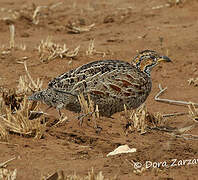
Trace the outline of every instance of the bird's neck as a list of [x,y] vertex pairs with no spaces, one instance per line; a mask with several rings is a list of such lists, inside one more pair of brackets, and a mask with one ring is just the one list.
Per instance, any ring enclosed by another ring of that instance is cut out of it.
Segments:
[[152,68],[156,65],[149,64],[151,65],[145,65],[140,63],[136,63],[135,65],[137,69],[138,69],[142,72],[144,73],[149,77],[150,77]]

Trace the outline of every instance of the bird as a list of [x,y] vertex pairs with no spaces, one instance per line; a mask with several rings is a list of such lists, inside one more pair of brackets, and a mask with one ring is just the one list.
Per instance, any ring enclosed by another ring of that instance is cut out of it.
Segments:
[[120,112],[124,110],[124,106],[128,109],[136,109],[145,102],[150,93],[152,88],[151,71],[153,67],[162,62],[172,62],[170,58],[159,54],[156,51],[147,49],[140,52],[133,58],[131,62],[126,62],[122,60],[100,60],[91,62],[71,70],[56,77],[49,82],[47,88],[43,90],[34,93],[28,97],[28,100],[37,101],[41,101],[51,107],[55,108],[60,112],[61,109],[64,108],[68,110],[76,112],[80,112],[81,108],[78,96],[82,93],[87,101],[89,95],[95,107],[98,106],[100,116],[111,117],[115,113]]

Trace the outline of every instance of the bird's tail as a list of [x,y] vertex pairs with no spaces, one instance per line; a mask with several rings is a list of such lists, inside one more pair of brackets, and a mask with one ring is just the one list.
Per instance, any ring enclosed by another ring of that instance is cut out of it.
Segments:
[[28,97],[28,100],[35,101],[41,101],[43,98],[43,91],[39,91],[32,94],[32,95]]

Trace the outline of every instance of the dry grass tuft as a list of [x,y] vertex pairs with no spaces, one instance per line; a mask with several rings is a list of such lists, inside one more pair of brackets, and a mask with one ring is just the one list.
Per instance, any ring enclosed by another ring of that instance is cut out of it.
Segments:
[[198,108],[197,108],[192,104],[188,106],[189,110],[190,117],[195,121],[197,122],[198,120]]
[[18,177],[16,177],[17,175],[17,169],[13,170],[9,170],[4,168],[0,168],[0,179],[3,180],[14,180]]
[[6,141],[8,141],[9,132],[16,133],[22,135],[29,136],[33,136],[37,138],[41,138],[42,137],[44,132],[45,132],[46,124],[44,123],[45,117],[42,115],[45,114],[40,112],[38,107],[40,103],[34,102],[29,102],[26,97],[30,92],[40,90],[42,86],[43,82],[38,78],[36,84],[28,72],[26,62],[24,62],[24,65],[27,76],[21,76],[16,90],[15,89],[7,90],[2,90],[2,93],[0,95],[0,138]]
[[105,178],[102,173],[101,170],[98,174],[94,173],[94,172],[93,168],[91,172],[88,172],[88,175],[83,177],[84,176],[79,176],[75,174],[71,175],[65,175],[67,174],[62,171],[63,170],[56,172],[53,174],[47,177],[42,177],[41,180],[51,180],[49,179],[58,180],[58,179],[65,180],[105,180],[103,179],[108,180],[116,180],[117,178],[118,177]]
[[[26,75],[22,76],[20,76],[18,82],[17,89],[17,93],[28,94],[34,91],[36,91],[34,87],[32,85],[32,83],[31,83]],[[42,85],[43,82],[38,78],[37,80],[37,84],[39,84],[38,89],[40,89]]]
[[1,48],[1,53],[2,55],[6,55],[11,53],[11,50],[16,49],[18,49],[24,51],[26,50],[26,45],[22,44],[16,44],[15,41],[15,27],[12,21],[10,21],[6,19],[5,20],[5,21],[9,21],[8,25],[9,23],[10,38],[9,45],[2,45]]
[[192,86],[198,87],[198,77],[196,78],[191,78],[188,80],[188,84],[190,85],[194,85]]
[[163,115],[159,112],[155,113],[156,114],[152,114],[148,112],[147,113],[147,120],[149,127],[153,127],[151,128],[156,127],[160,127],[164,126],[166,121]]
[[28,72],[26,62],[24,62],[24,65],[27,76],[20,76],[17,87],[17,89],[13,89],[5,90],[5,89],[1,91],[0,102],[0,114],[2,114],[6,113],[5,111],[5,107],[7,106],[13,111],[17,110],[20,108],[20,104],[21,104],[23,100],[25,95],[27,95],[31,92],[41,90],[42,84],[43,86],[43,81],[42,81],[38,78],[36,82],[36,84],[33,79]]
[[164,118],[160,113],[152,114],[148,112],[146,107],[144,103],[143,105],[142,105],[138,108],[134,110],[127,110],[125,105],[124,107],[125,111],[125,116],[128,120],[129,118],[129,124],[132,124],[135,129],[142,134],[146,133],[147,129],[147,128],[154,127],[158,127],[163,126],[165,122]]
[[174,6],[179,5],[185,2],[187,0],[168,0],[169,7],[170,6]]
[[37,6],[34,11],[33,14],[32,19],[32,23],[36,25],[39,23],[39,16],[38,16],[41,10],[41,9],[45,9],[48,7],[46,6]]
[[87,32],[91,30],[96,25],[94,23],[90,25],[81,27],[76,25],[76,23],[69,22],[66,27],[68,32],[70,33],[79,34],[83,32]]
[[38,25],[40,21],[39,18],[43,16],[41,15],[47,13],[51,13],[50,11],[59,6],[63,3],[61,2],[57,2],[59,3],[55,3],[49,6],[39,6],[35,7],[35,6],[33,7],[34,9],[32,17],[32,23],[36,25]]
[[[127,111],[129,112],[128,116],[129,114],[129,118],[132,122],[134,128],[138,130],[137,131],[141,133],[141,134],[146,132],[146,118],[147,110],[145,104],[144,104],[137,109],[131,111]],[[127,113],[126,105],[125,107],[124,105],[125,113]]]
[[101,52],[96,50],[95,47],[94,41],[95,41],[93,38],[92,41],[91,39],[87,50],[86,53],[87,56],[91,56],[97,54],[102,54],[103,57],[107,56],[106,55],[106,53],[105,52]]
[[17,108],[13,109],[16,111],[14,111],[9,107],[5,107],[5,114],[0,116],[0,118],[1,124],[4,130],[22,135],[29,136],[33,136],[36,138],[41,138],[43,135],[45,131],[45,127],[46,127],[44,122],[45,120],[43,116],[42,115],[36,119],[34,120],[29,120],[32,119],[31,114],[32,111],[38,111],[38,103],[36,102],[29,102],[26,97],[24,97],[22,102],[19,105],[18,110]]
[[38,48],[40,59],[42,62],[46,62],[54,59],[58,57],[62,59],[63,58],[73,58],[77,56],[79,52],[80,46],[77,47],[73,50],[69,51],[69,48],[66,47],[66,44],[62,45],[54,43],[51,38],[52,37],[46,37],[48,38],[44,41],[43,39],[40,43],[38,47]]

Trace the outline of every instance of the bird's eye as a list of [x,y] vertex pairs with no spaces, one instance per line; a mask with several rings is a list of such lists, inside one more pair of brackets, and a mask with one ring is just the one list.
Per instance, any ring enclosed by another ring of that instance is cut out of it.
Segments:
[[150,55],[150,58],[154,60],[156,60],[156,56],[152,55]]

